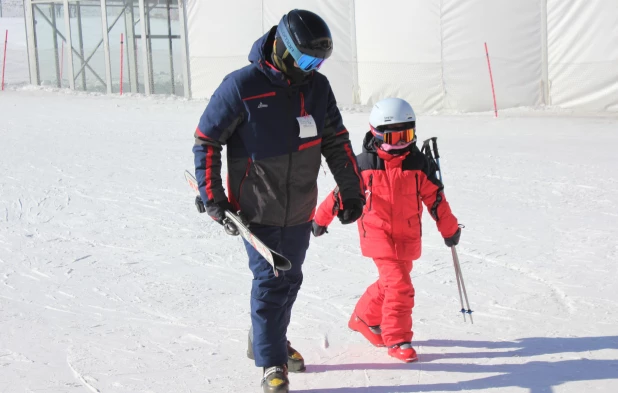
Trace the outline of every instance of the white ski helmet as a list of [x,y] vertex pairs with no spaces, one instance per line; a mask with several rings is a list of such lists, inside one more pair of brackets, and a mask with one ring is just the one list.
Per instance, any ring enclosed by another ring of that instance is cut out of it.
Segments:
[[416,118],[414,110],[408,102],[399,98],[387,98],[382,100],[381,100],[374,105],[371,112],[369,121],[370,125],[373,129],[382,131],[388,128],[386,126],[391,124],[406,123],[414,123],[410,126],[415,127]]

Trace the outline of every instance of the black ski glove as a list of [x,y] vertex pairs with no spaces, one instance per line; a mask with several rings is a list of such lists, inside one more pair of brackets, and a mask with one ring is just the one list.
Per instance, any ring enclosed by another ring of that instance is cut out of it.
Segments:
[[312,223],[312,232],[314,236],[314,237],[318,237],[324,235],[322,234],[328,233],[327,228],[326,226],[322,226],[318,225],[314,220]]
[[364,205],[364,201],[359,198],[357,199],[348,199],[343,201],[343,209],[339,210],[338,217],[342,224],[349,224],[355,222],[362,214]]
[[461,228],[458,228],[458,229],[455,234],[448,238],[444,238],[445,243],[447,247],[450,247],[458,245],[460,238],[461,232]]
[[[225,230],[228,235],[237,236],[239,233],[238,228],[225,216],[225,212],[228,211],[233,212],[234,210],[233,206],[226,200],[215,203],[214,200],[208,200],[205,205],[205,210],[211,218],[221,225],[223,225]],[[196,204],[197,206],[197,199]]]

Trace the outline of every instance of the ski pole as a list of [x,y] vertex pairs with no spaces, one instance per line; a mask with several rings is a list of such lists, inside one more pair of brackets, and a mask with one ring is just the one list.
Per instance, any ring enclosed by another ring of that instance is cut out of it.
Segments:
[[[469,314],[471,322],[473,325],[472,311],[470,307],[461,268],[455,246],[451,247],[459,295],[461,308],[461,312],[463,315],[464,321],[466,321],[465,314]],[[439,159],[440,157],[437,142],[437,137],[432,137],[432,138],[425,140],[423,144],[422,151],[425,155],[436,163],[438,176],[440,181],[443,179]],[[465,298],[467,310],[464,306],[463,300]],[[459,228],[463,228],[462,224]],[[462,291],[463,293],[463,298],[462,297]]]
[[456,253],[455,248],[453,245],[451,248],[453,257],[454,271],[455,269],[456,278],[458,289],[459,298],[460,300],[461,310],[460,310],[463,316],[464,322],[466,322],[465,311],[462,295],[462,290],[459,272],[456,261]]
[[[443,179],[440,164],[439,157],[440,159],[437,143],[437,137],[433,137],[424,141],[422,146],[421,153],[424,154],[429,159],[438,167],[436,173],[438,178],[441,183]],[[432,150],[432,144],[433,146],[433,153]],[[431,146],[430,144],[431,141]]]
[[438,169],[439,179],[442,183],[443,179],[440,164],[440,157],[437,144],[437,137],[433,137],[429,139],[431,139],[433,148],[434,155],[437,165]]
[[[456,246],[451,246],[452,251],[453,259],[458,280],[458,288],[461,282],[460,294],[459,292],[461,307],[461,311],[464,316],[464,322],[465,320],[465,314],[469,314],[472,325],[473,321],[472,314],[473,312],[470,307],[466,289],[457,252],[456,251]],[[465,300],[467,309],[463,308],[463,302],[461,298],[461,291],[463,290]]]

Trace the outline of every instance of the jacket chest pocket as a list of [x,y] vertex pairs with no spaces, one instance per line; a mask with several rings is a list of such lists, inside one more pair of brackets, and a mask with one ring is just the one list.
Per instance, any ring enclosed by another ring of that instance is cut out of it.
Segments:
[[391,191],[391,189],[388,185],[382,184],[374,178],[370,182],[366,183],[366,209],[368,212],[377,211],[377,213],[386,217],[390,213],[393,202]]
[[280,110],[281,105],[282,95],[277,93],[276,91],[272,91],[252,96],[243,99],[249,122],[263,122],[267,120]]
[[412,214],[420,214],[422,211],[422,207],[420,191],[420,179],[417,173],[405,172],[404,173],[400,180],[399,185],[395,189],[396,194],[402,199],[401,202],[406,204],[408,212]]

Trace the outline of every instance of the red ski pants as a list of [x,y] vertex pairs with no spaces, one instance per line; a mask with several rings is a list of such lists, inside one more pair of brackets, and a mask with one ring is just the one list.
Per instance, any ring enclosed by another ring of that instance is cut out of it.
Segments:
[[391,346],[404,342],[410,342],[412,338],[412,309],[414,305],[414,296],[415,292],[411,280],[412,261],[381,259],[373,259],[379,271],[379,279],[367,289],[358,302],[355,308],[356,315],[369,326],[380,326],[383,340],[386,346]]

